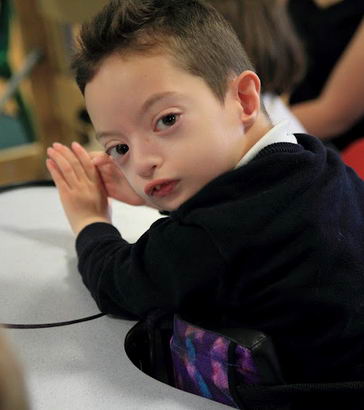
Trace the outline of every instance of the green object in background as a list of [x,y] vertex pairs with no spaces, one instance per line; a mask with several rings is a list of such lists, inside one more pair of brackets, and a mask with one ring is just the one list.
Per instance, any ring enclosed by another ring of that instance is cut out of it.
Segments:
[[8,0],[0,0],[0,75],[7,78],[11,76],[11,72],[8,63],[7,58],[8,46],[9,42],[10,22],[10,14],[11,16],[10,4]]
[[13,117],[0,114],[0,149],[4,149],[13,147],[29,143],[29,139],[26,133],[22,124],[18,119]]
[[[29,112],[18,90],[16,90],[13,96],[18,107],[18,118],[9,117],[0,113],[0,149],[20,145],[34,141],[34,132]],[[8,62],[9,39],[11,15],[12,15],[11,5],[9,0],[0,0],[0,76],[8,80],[11,78],[12,74],[11,68]]]

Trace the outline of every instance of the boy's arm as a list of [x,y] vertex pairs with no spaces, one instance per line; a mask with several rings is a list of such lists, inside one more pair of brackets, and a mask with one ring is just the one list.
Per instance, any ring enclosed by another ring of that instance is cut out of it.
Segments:
[[218,293],[225,270],[222,257],[207,233],[198,226],[182,224],[169,218],[163,218],[158,221],[133,245],[126,242],[115,227],[111,225],[107,197],[105,190],[98,172],[89,155],[79,144],[73,143],[71,149],[56,143],[48,151],[47,166],[57,186],[63,206],[72,228],[77,235],[76,245],[79,261],[79,270],[87,287],[103,312],[121,315],[127,313],[141,317],[153,308],[162,308],[170,310],[188,310],[190,305],[202,309],[214,309],[217,305]]
[[161,218],[134,244],[130,244],[123,240],[120,234],[114,226],[105,224],[93,224],[86,227],[77,238],[76,245],[79,261],[79,270],[85,284],[96,301],[101,311],[122,316],[127,312],[133,316],[142,317],[151,309],[160,308],[167,310],[185,312],[192,309],[196,315],[207,310],[213,311],[219,307],[220,294],[224,288],[223,281],[228,281],[224,262],[218,250],[204,230],[197,226],[182,225],[170,218]]
[[62,204],[73,231],[76,235],[86,226],[95,222],[100,222],[111,223],[110,215],[107,196],[101,180],[97,170],[86,151],[77,143],[72,143],[72,150],[62,144],[56,143],[47,151],[49,158],[46,162],[49,171],[58,189]]

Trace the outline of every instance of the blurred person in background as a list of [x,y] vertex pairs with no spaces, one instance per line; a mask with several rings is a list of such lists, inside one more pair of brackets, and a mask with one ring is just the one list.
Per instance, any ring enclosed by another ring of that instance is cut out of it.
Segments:
[[305,71],[305,57],[302,44],[295,32],[287,13],[285,1],[279,0],[261,0],[257,1],[245,0],[208,0],[229,22],[237,33],[261,80],[263,101],[264,106],[274,125],[283,120],[290,120],[290,128],[293,133],[306,133],[305,129],[299,121],[292,113],[284,102],[294,87],[303,78]]
[[309,133],[328,141],[340,151],[345,149],[352,143],[364,136],[364,105],[363,101],[364,87],[364,78],[363,74],[364,66],[364,0],[287,0],[289,13],[304,44],[308,62],[306,75],[293,91],[290,100],[292,111],[301,121]]
[[3,330],[0,333],[0,410],[29,410],[29,408],[23,377],[20,367],[4,335]]

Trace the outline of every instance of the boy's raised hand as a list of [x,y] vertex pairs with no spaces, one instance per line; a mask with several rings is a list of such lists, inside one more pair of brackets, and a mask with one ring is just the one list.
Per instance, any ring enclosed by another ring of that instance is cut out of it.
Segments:
[[77,143],[72,143],[72,149],[56,142],[52,147],[48,148],[47,153],[49,157],[46,162],[47,167],[58,189],[62,204],[73,231],[77,234],[86,226],[94,222],[102,222],[111,223],[110,211],[106,192],[98,171],[87,152]]
[[118,200],[131,205],[145,205],[145,201],[135,193],[129,184],[121,170],[107,154],[103,152],[92,152],[89,154],[92,159],[92,161],[97,168],[101,177],[108,196],[111,198]]

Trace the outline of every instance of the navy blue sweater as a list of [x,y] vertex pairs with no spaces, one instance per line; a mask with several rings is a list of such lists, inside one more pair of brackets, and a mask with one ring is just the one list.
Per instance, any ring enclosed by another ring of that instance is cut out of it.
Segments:
[[84,281],[102,311],[113,314],[142,317],[150,310],[157,307],[180,312],[195,322],[225,326],[243,326],[258,329],[272,336],[287,382],[316,382],[364,379],[364,182],[350,169],[345,166],[334,152],[325,148],[319,140],[306,135],[296,135],[299,144],[280,143],[267,146],[248,164],[218,177],[167,217],[161,218],[134,244],[127,243],[113,225],[98,223],[89,225],[79,234],[76,244],[79,260],[79,269]]

